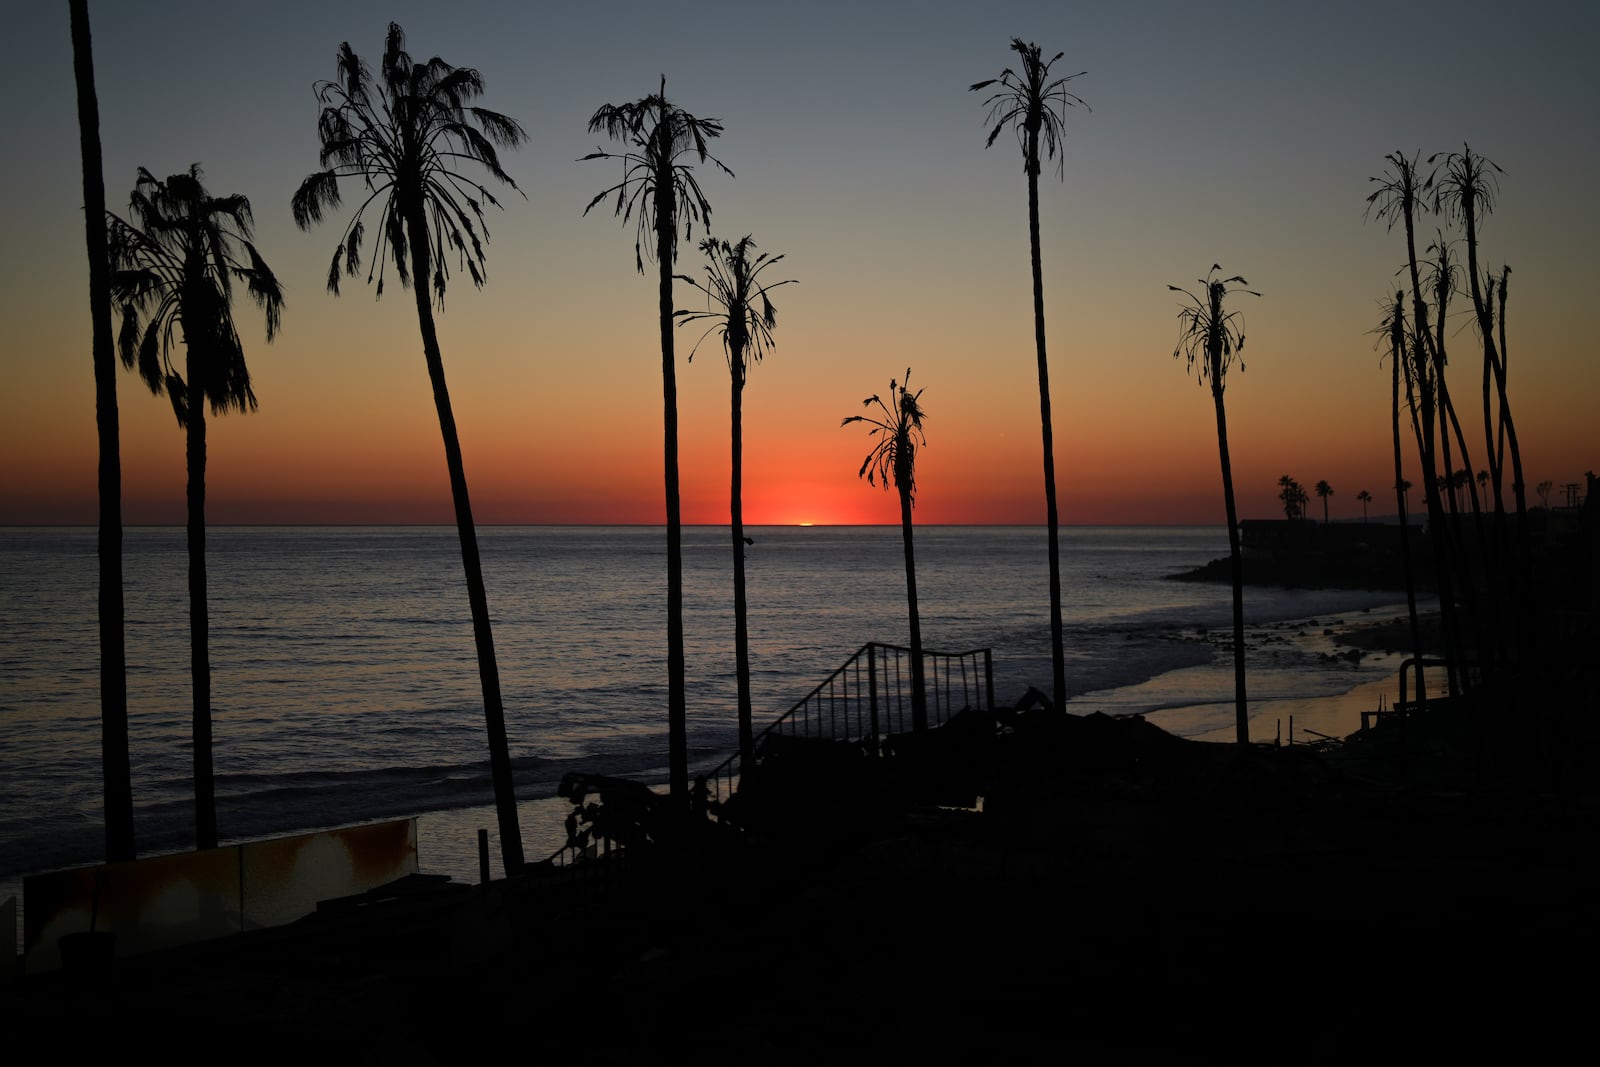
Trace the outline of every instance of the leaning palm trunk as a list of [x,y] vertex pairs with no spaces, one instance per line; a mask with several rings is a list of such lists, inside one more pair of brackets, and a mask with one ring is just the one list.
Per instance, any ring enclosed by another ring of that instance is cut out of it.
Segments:
[[433,276],[424,214],[420,205],[412,205],[405,213],[413,270],[413,289],[426,362],[444,445],[466,581],[483,698],[497,820],[504,866],[508,875],[518,872],[524,861],[493,634],[462,453],[444,371],[428,287]]
[[753,715],[750,674],[743,519],[742,514],[742,398],[745,352],[742,345],[730,350],[731,386],[731,462],[730,517],[733,558],[736,655],[737,709],[740,753],[742,766],[747,769],[753,766],[754,754]]
[[188,401],[186,440],[188,476],[187,493],[188,513],[186,534],[188,561],[192,695],[192,753],[195,806],[196,848],[211,849],[218,846],[218,838],[212,746],[211,687],[206,547],[205,474],[207,457],[205,405],[208,399],[194,383],[203,381],[191,358],[188,379],[192,386]]
[[1054,703],[1058,710],[1065,708],[1066,691],[1059,549],[1059,527],[1053,441],[1053,428],[1045,330],[1038,192],[1038,131],[1035,126],[1028,131],[1027,159],[1031,162],[1027,169],[1030,246],[1036,347],[1040,401],[1044,482],[1047,512],[1050,618]]
[[[672,278],[676,205],[671,166],[672,155],[669,150],[660,152],[661,168],[656,176],[655,209],[659,289],[658,293],[663,385],[663,443],[668,569],[668,665],[669,787],[672,800],[681,808],[687,807],[689,797],[687,763],[685,649],[682,608],[681,512],[678,461],[678,428]],[[658,135],[670,138],[670,128],[663,122]]]
[[[1246,689],[1245,646],[1244,637],[1242,553],[1232,477],[1221,375],[1213,376],[1212,389],[1216,416],[1221,469],[1229,536],[1232,590],[1232,616],[1234,655],[1236,721],[1236,741],[1241,746],[1249,746],[1249,736]],[[1220,362],[1220,352],[1215,358]]]
[[916,577],[910,480],[908,476],[906,481],[900,482],[900,498],[904,554],[906,571],[912,680],[912,711],[913,731],[920,733],[928,729],[927,703]]
[[99,525],[97,546],[99,569],[98,612],[99,617],[102,757],[107,862],[132,860],[136,856],[128,737],[122,553],[120,438],[115,359],[111,323],[110,267],[105,224],[105,199],[97,97],[93,74],[92,42],[86,0],[70,0],[70,15],[78,105],[87,248],[89,264],[93,359],[99,453],[98,464]]
[[[1414,566],[1412,558],[1407,499],[1403,471],[1400,408],[1400,384],[1401,366],[1404,360],[1405,332],[1403,294],[1397,292],[1390,327],[1390,349],[1392,368],[1392,421],[1394,484],[1400,527],[1402,567],[1407,597],[1407,606],[1413,656],[1421,656],[1422,650]],[[1418,670],[1418,704],[1426,709],[1425,672]]]

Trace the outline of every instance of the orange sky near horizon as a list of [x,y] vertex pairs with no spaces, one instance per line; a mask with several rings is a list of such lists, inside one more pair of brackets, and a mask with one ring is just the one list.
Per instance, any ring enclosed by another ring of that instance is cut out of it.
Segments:
[[[1216,260],[1264,293],[1232,304],[1246,316],[1246,372],[1229,377],[1226,413],[1241,517],[1279,517],[1278,477],[1333,484],[1332,517],[1393,512],[1388,373],[1369,332],[1404,254],[1402,236],[1362,217],[1369,182],[1390,150],[1446,150],[1466,139],[1507,169],[1483,242],[1489,263],[1512,263],[1511,388],[1529,481],[1577,482],[1600,461],[1593,421],[1600,371],[1587,321],[1600,228],[1585,182],[1600,159],[1596,92],[1580,54],[1600,16],[1553,5],[1488,39],[1445,29],[1435,58],[1368,35],[1349,14],[1223,4],[1207,24],[1164,18],[1184,5],[1079,16],[1042,3],[932,4],[913,26],[892,11],[828,4],[742,26],[715,3],[673,29],[623,18],[604,41],[576,15],[479,6],[463,21],[419,3],[358,3],[316,19],[228,9],[250,55],[196,50],[180,17],[158,38],[135,10],[92,3],[109,204],[121,211],[137,164],[165,175],[201,160],[211,189],[252,198],[260,248],[287,288],[282,337],[268,346],[253,306],[235,307],[261,410],[211,421],[207,477],[210,523],[450,523],[454,515],[410,296],[393,289],[381,302],[356,278],[334,299],[321,284],[342,220],[302,234],[288,220],[288,195],[316,162],[314,81],[329,76],[340,39],[374,59],[388,17],[405,25],[413,53],[480,67],[489,85],[483,104],[522,120],[532,142],[503,161],[524,190],[492,216],[486,288],[455,278],[439,327],[477,520],[482,523],[661,523],[661,380],[653,276],[634,272],[632,227],[583,204],[618,175],[612,163],[575,161],[597,144],[583,126],[596,105],[651,92],[665,69],[670,97],[727,125],[714,149],[738,176],[700,171],[721,237],[752,232],[762,250],[781,254],[777,346],[744,393],[746,523],[898,523],[897,498],[856,479],[868,436],[839,422],[909,367],[930,418],[918,468],[918,523],[1042,524],[1044,515],[1023,173],[1008,135],[985,152],[982,101],[965,87],[1009,64],[1012,32],[1068,52],[1061,65],[1094,110],[1069,112],[1065,179],[1041,182],[1042,231],[1061,519],[1066,524],[1221,523],[1223,510],[1211,398],[1172,358],[1178,303],[1166,284],[1191,285]],[[8,92],[36,99],[17,134],[37,155],[1,178],[0,351],[0,524],[92,523],[96,518],[94,417],[70,44],[65,5],[7,15],[22,63],[1,74]],[[719,525],[728,515],[728,373],[715,338],[686,360],[699,330],[678,334],[683,521]],[[184,522],[184,439],[167,404],[128,373],[119,378],[125,522]],[[1482,438],[1470,326],[1452,338],[1469,436]],[[1219,103],[1197,124],[1186,99],[1200,85]],[[1491,105],[1474,70],[1498,69]],[[691,243],[676,270],[701,274]],[[1428,91],[1428,110],[1393,106]]]

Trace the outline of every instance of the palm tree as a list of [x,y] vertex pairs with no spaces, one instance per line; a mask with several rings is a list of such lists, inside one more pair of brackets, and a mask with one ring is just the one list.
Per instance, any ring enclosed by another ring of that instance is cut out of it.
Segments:
[[[264,313],[267,341],[275,339],[284,299],[279,283],[251,241],[252,216],[248,200],[240,195],[213,197],[203,186],[199,164],[162,182],[141,167],[129,207],[136,224],[108,215],[113,292],[121,307],[120,355],[156,393],[166,392],[187,439],[188,501],[187,539],[193,705],[193,758],[197,848],[215,848],[218,842],[213,773],[205,531],[206,407],[214,416],[258,407],[231,311],[233,284],[239,281]],[[186,355],[182,370],[173,360],[174,340],[180,330]]]
[[892,478],[899,495],[906,574],[911,648],[913,729],[919,732],[927,730],[927,708],[915,569],[912,517],[914,504],[916,448],[927,445],[922,424],[927,416],[920,402],[921,390],[914,394],[909,391],[909,368],[900,384],[891,379],[890,401],[886,404],[877,394],[866,398],[862,405],[870,409],[876,406],[877,414],[844,417],[841,427],[860,421],[869,427],[869,436],[877,438],[858,471],[871,485],[880,481],[886,491]]
[[98,528],[100,669],[103,779],[107,862],[132,860],[136,856],[128,737],[122,555],[120,432],[111,308],[110,269],[98,108],[93,69],[92,40],[86,0],[70,0],[70,16],[79,119],[92,327],[92,356],[96,389],[96,414],[99,451],[98,470],[99,524]]
[[[1007,127],[1014,129],[1023,155],[1027,186],[1035,336],[1041,411],[1043,466],[1047,515],[1054,706],[1063,708],[1066,694],[1059,552],[1059,537],[1052,420],[1044,313],[1038,190],[1041,167],[1041,140],[1046,158],[1054,160],[1064,139],[1065,108],[1085,103],[1066,89],[1067,83],[1085,72],[1052,80],[1050,70],[1064,52],[1045,62],[1038,46],[1013,37],[1010,47],[1022,57],[1021,74],[1006,67],[999,77],[970,85],[971,92],[999,86],[986,100],[987,149]],[[1064,181],[1064,151],[1057,165],[1058,174]]]
[[484,81],[477,70],[450,66],[438,57],[416,64],[406,50],[401,26],[389,24],[378,76],[344,42],[337,51],[335,80],[317,83],[321,170],[306,177],[292,198],[293,218],[305,230],[341,204],[340,178],[357,179],[363,198],[336,246],[326,284],[337,296],[341,273],[353,276],[360,270],[367,208],[375,206],[382,235],[366,280],[375,280],[381,297],[385,267],[391,260],[402,285],[412,287],[426,363],[443,440],[466,579],[483,698],[500,842],[507,874],[521,868],[523,856],[492,629],[462,453],[444,370],[429,288],[442,309],[449,274],[448,255],[452,248],[478,287],[486,280],[484,243],[489,237],[482,206],[500,204],[484,184],[463,176],[461,165],[475,162],[500,183],[518,188],[500,164],[496,147],[515,147],[527,137],[514,119],[470,104],[483,93]]
[[694,222],[709,223],[712,208],[700,188],[691,164],[679,161],[691,153],[703,163],[709,160],[732,177],[732,172],[708,153],[708,142],[723,132],[718,120],[697,118],[666,99],[663,75],[659,92],[629,103],[602,105],[592,116],[587,127],[627,146],[619,153],[597,149],[582,159],[614,159],[623,162],[623,179],[594,196],[583,213],[615,194],[615,215],[627,222],[637,212],[636,267],[642,275],[647,248],[658,266],[658,305],[663,384],[664,469],[668,572],[668,690],[669,776],[671,797],[677,806],[686,810],[689,798],[687,763],[686,694],[682,608],[682,565],[672,279],[680,228],[685,240],[692,239]]
[[1319,480],[1315,487],[1315,491],[1322,500],[1324,505],[1324,520],[1325,526],[1329,524],[1328,505],[1328,498],[1334,495],[1334,490],[1326,480]]
[[720,334],[731,376],[731,466],[730,521],[733,558],[738,722],[741,759],[744,767],[753,765],[754,746],[745,579],[745,540],[742,510],[742,394],[752,360],[757,363],[774,344],[771,333],[776,325],[776,310],[768,296],[771,289],[795,281],[761,282],[760,273],[785,257],[752,254],[756,246],[749,234],[733,244],[707,237],[698,247],[708,258],[705,283],[681,274],[677,277],[707,295],[707,311],[676,311],[678,324],[709,319],[708,333]]
[[1183,357],[1200,384],[1210,386],[1216,416],[1222,478],[1229,535],[1233,600],[1233,635],[1237,742],[1241,746],[1249,745],[1244,648],[1242,553],[1228,445],[1224,401],[1225,375],[1236,360],[1243,373],[1242,349],[1245,338],[1238,312],[1223,312],[1224,298],[1233,291],[1261,295],[1244,287],[1249,283],[1239,275],[1219,280],[1220,265],[1214,265],[1201,282],[1204,298],[1172,285],[1169,290],[1182,293],[1189,301],[1179,309],[1180,334],[1173,358]]
[[1363,507],[1363,524],[1368,523],[1368,505],[1373,498],[1370,492],[1364,489],[1357,493],[1357,500],[1361,502]]
[[1284,504],[1286,519],[1292,521],[1300,517],[1301,511],[1301,503],[1304,492],[1297,480],[1286,474],[1277,481],[1280,488],[1279,500]]

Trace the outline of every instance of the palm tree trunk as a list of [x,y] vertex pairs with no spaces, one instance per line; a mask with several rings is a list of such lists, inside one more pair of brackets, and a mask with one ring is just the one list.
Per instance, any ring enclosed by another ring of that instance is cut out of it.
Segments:
[[[689,799],[687,760],[685,650],[682,610],[681,514],[678,463],[678,429],[672,285],[673,245],[676,205],[669,165],[665,175],[657,174],[655,217],[659,274],[658,297],[663,379],[663,443],[668,575],[669,789],[672,800],[680,810],[687,810]],[[670,151],[662,155],[670,165]]]
[[413,286],[425,358],[444,444],[468,594],[483,698],[493,787],[503,863],[507,875],[519,872],[524,859],[492,628],[461,449],[446,381],[429,292],[431,269],[426,223],[419,204],[405,213],[413,267]]
[[186,428],[188,479],[187,491],[188,511],[187,531],[188,573],[191,642],[193,783],[195,798],[196,848],[204,850],[217,847],[218,840],[212,748],[205,506],[206,433],[205,395],[192,358],[189,365]]
[[1227,435],[1224,402],[1220,379],[1213,373],[1212,388],[1217,424],[1221,471],[1229,536],[1232,589],[1232,613],[1235,681],[1236,739],[1240,746],[1250,745],[1247,707],[1244,632],[1242,551],[1236,508]]
[[739,745],[742,769],[748,773],[754,761],[753,720],[750,676],[746,589],[744,528],[742,516],[742,402],[744,351],[730,353],[731,378],[731,484],[730,507],[734,578],[734,597]]
[[78,104],[87,249],[89,263],[92,342],[99,452],[98,479],[99,503],[98,551],[99,571],[98,612],[99,617],[102,754],[106,856],[108,863],[136,858],[128,735],[122,555],[120,431],[111,317],[110,278],[105,219],[106,213],[97,95],[93,75],[92,41],[86,0],[70,0],[70,14]]
[[1040,400],[1044,481],[1047,510],[1050,616],[1054,704],[1057,711],[1064,711],[1066,692],[1059,553],[1059,532],[1051,407],[1045,330],[1038,194],[1038,132],[1036,128],[1028,131],[1026,158],[1028,189],[1029,228],[1036,346]]
[[[1394,472],[1394,485],[1400,527],[1402,567],[1407,597],[1408,617],[1413,657],[1422,654],[1414,568],[1412,556],[1406,491],[1404,487],[1401,421],[1400,387],[1401,365],[1404,358],[1404,325],[1397,321],[1391,335],[1392,393],[1392,433]],[[1418,670],[1418,702],[1425,710],[1426,702],[1423,672]],[[1403,316],[1403,294],[1397,293],[1394,312],[1398,321]]]
[[901,508],[903,543],[906,571],[912,667],[912,715],[914,732],[922,733],[928,729],[927,705],[915,564],[911,493],[907,487],[899,490]]

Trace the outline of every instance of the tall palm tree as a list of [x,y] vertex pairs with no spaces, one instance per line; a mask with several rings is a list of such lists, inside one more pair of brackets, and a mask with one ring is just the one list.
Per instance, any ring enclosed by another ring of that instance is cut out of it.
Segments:
[[[134,223],[108,215],[113,292],[121,307],[120,353],[124,363],[136,367],[154,393],[165,392],[186,435],[188,483],[187,543],[193,701],[193,759],[197,848],[215,848],[218,842],[213,772],[205,526],[207,439],[206,407],[215,415],[258,407],[231,309],[234,282],[240,282],[264,314],[267,341],[275,339],[284,299],[279,283],[251,241],[253,220],[248,200],[240,195],[214,197],[204,188],[198,163],[185,172],[160,181],[141,167],[129,206]],[[174,341],[181,331],[185,357],[182,369],[173,359]]]
[[1363,509],[1363,524],[1368,523],[1368,506],[1373,498],[1370,492],[1364,489],[1357,493],[1356,499],[1361,502]]
[[1228,445],[1224,401],[1225,375],[1236,360],[1243,373],[1242,349],[1245,339],[1239,312],[1224,312],[1224,299],[1231,293],[1261,294],[1243,287],[1249,284],[1240,275],[1218,280],[1221,265],[1214,265],[1201,282],[1203,297],[1176,286],[1168,286],[1188,299],[1179,310],[1180,335],[1173,356],[1184,358],[1200,384],[1209,384],[1215,409],[1226,514],[1228,524],[1233,596],[1233,636],[1237,743],[1241,746],[1249,745],[1244,645],[1242,552]]
[[128,736],[122,554],[120,432],[111,308],[110,269],[97,94],[94,79],[91,31],[86,0],[70,0],[70,14],[80,134],[92,329],[92,356],[96,389],[99,519],[98,531],[101,718],[106,851],[107,862],[132,860],[136,856]]
[[615,214],[627,222],[637,211],[636,268],[643,275],[647,250],[657,263],[659,324],[663,385],[663,445],[668,569],[668,714],[670,795],[677,806],[686,808],[689,797],[687,764],[686,693],[682,607],[682,563],[672,279],[680,228],[686,241],[692,239],[694,222],[709,224],[711,209],[685,156],[696,156],[702,164],[709,160],[732,177],[732,172],[708,152],[708,142],[723,132],[718,120],[698,118],[666,100],[663,75],[659,92],[622,105],[604,104],[592,115],[587,128],[626,146],[620,153],[598,149],[581,158],[621,160],[623,179],[597,194],[585,208],[584,214],[614,194]]
[[[1006,67],[999,77],[970,85],[971,92],[999,86],[986,100],[987,149],[1007,127],[1014,129],[1023,156],[1027,188],[1035,337],[1040,400],[1044,480],[1047,512],[1053,691],[1056,708],[1064,707],[1066,692],[1059,553],[1059,530],[1051,405],[1045,329],[1039,213],[1038,182],[1041,169],[1041,141],[1045,158],[1055,160],[1064,138],[1065,109],[1086,103],[1066,89],[1067,83],[1083,73],[1051,79],[1051,68],[1065,54],[1060,52],[1046,62],[1038,46],[1013,37],[1011,47],[1021,58],[1021,73]],[[1057,164],[1058,175],[1064,180],[1064,151]]]
[[522,867],[523,857],[495,648],[464,464],[440,349],[430,290],[442,309],[449,274],[448,255],[452,248],[478,287],[485,283],[485,204],[501,206],[485,184],[464,176],[462,166],[474,162],[500,183],[518,188],[500,164],[496,147],[516,147],[527,135],[515,119],[470,104],[484,92],[484,82],[478,70],[450,66],[437,56],[419,64],[406,52],[402,27],[390,23],[377,76],[346,42],[338,49],[335,80],[317,83],[321,170],[306,177],[292,198],[293,218],[305,230],[341,204],[340,179],[356,179],[363,198],[336,246],[326,284],[337,296],[341,274],[355,276],[361,267],[366,210],[375,205],[382,236],[367,277],[381,297],[385,267],[391,260],[402,285],[412,287],[426,363],[443,440],[467,587],[482,691],[502,858],[508,874]]
[[1334,494],[1334,490],[1326,480],[1319,480],[1315,487],[1315,492],[1322,500],[1324,507],[1324,524],[1328,525],[1330,521],[1328,511],[1328,499]]
[[707,296],[708,310],[674,312],[679,325],[708,319],[710,326],[703,338],[711,333],[720,334],[731,377],[731,460],[730,525],[733,557],[738,727],[741,759],[745,768],[753,765],[754,747],[745,574],[745,540],[742,509],[742,395],[751,362],[759,362],[774,343],[771,332],[776,326],[776,310],[768,295],[773,288],[795,281],[763,282],[759,274],[785,257],[753,254],[756,246],[749,234],[734,243],[707,237],[698,246],[707,258],[705,282],[683,275],[676,276]]
[[914,505],[916,449],[927,444],[922,424],[927,416],[920,402],[923,389],[913,394],[909,390],[909,367],[900,384],[891,379],[890,400],[887,404],[876,394],[865,399],[862,406],[870,409],[876,407],[876,414],[850,416],[843,419],[841,427],[860,422],[869,426],[869,436],[877,438],[857,473],[872,485],[881,481],[883,488],[888,490],[891,479],[899,494],[906,575],[911,649],[913,730],[919,732],[927,730],[927,705],[915,568],[912,515]]

